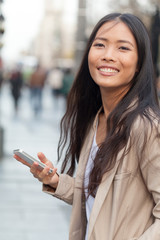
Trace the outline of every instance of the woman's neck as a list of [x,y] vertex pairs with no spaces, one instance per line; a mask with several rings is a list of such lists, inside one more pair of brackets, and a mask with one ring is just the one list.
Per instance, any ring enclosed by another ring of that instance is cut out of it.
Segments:
[[105,89],[100,89],[101,93],[102,102],[103,106],[103,108],[106,120],[108,117],[108,116],[113,110],[121,100],[126,93],[127,93],[128,89],[127,88],[125,92],[124,88],[123,91],[120,91],[118,88],[117,92],[115,89],[114,91],[108,90],[108,91]]

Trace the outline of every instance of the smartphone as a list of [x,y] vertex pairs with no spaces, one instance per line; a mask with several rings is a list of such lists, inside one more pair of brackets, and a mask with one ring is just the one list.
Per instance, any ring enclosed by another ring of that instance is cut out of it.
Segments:
[[[37,162],[39,165],[40,169],[44,169],[46,166],[45,164],[40,161],[41,160],[36,159],[25,152],[21,149],[15,149],[17,150],[13,150],[13,153],[23,159],[23,160],[31,165],[35,162]],[[54,171],[51,169],[50,168],[49,173],[51,173]]]

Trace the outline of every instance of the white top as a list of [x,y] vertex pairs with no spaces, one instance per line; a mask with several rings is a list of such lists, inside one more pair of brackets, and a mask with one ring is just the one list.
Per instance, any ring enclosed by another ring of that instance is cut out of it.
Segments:
[[89,157],[86,168],[85,173],[84,186],[85,190],[86,202],[86,212],[87,222],[87,226],[85,240],[89,239],[88,238],[88,225],[90,216],[93,206],[95,198],[90,195],[89,196],[88,198],[88,189],[86,189],[88,186],[90,173],[94,165],[94,159],[96,155],[98,148],[96,141],[96,131],[95,134],[92,145],[91,150],[89,156]]

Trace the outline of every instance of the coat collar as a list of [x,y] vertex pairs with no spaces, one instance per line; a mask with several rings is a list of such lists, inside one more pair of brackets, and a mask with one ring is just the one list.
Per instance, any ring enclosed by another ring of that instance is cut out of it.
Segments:
[[[119,153],[115,167],[111,170],[109,171],[103,176],[102,181],[98,188],[94,204],[91,214],[89,226],[88,240],[90,238],[93,228],[101,208],[105,199],[107,195],[111,185],[120,161],[118,161],[118,160],[121,155],[121,153]],[[88,159],[92,144],[94,135],[96,130],[96,127],[99,115],[101,112],[103,108],[102,106],[97,113],[91,128],[87,137],[84,143],[81,153],[79,161],[79,166],[77,170],[76,186],[80,187],[84,186],[83,185],[85,170]],[[107,183],[106,181],[107,179]]]
[[[123,153],[123,149],[122,149],[117,156],[117,160],[114,168],[104,174],[102,181],[98,188],[96,195],[95,200],[91,214],[90,219],[89,226],[88,239],[90,239],[92,232],[93,229],[97,218],[101,208],[109,191],[115,175],[117,170],[120,163],[120,159]],[[93,123],[91,142],[92,144],[94,134],[96,130],[96,127],[99,116],[103,108],[104,107],[101,107],[98,112]],[[88,159],[87,157],[85,164],[85,167]],[[90,147],[91,149],[91,145],[90,143]],[[84,170],[83,173],[85,170],[84,168]]]
[[120,162],[121,161],[117,161],[115,167],[111,170],[105,174],[104,175],[102,179],[102,181],[98,188],[96,195],[95,200],[91,214],[90,219],[89,226],[88,239],[90,239],[92,232],[93,229],[97,218],[101,208],[109,191],[110,187],[112,183],[118,167]]

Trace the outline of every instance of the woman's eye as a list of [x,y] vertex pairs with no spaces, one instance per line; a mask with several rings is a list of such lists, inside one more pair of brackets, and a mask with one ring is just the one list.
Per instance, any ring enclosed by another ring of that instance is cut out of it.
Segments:
[[99,48],[104,47],[104,44],[100,43],[99,43],[95,43],[94,46],[97,47],[101,47]]
[[128,47],[122,46],[118,49],[126,50],[130,50]]

